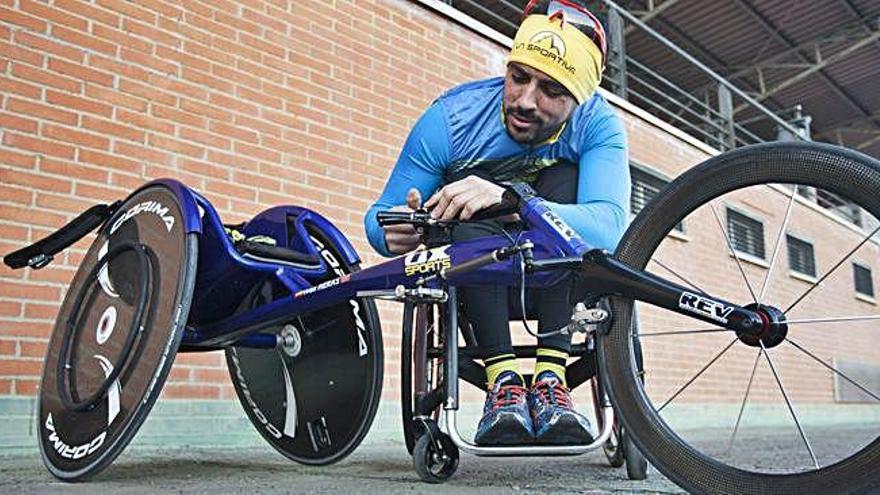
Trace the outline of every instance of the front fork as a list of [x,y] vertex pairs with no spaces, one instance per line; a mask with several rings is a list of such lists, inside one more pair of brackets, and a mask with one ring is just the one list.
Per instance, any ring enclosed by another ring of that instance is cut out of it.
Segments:
[[[615,295],[635,299],[722,327],[735,331],[740,336],[759,336],[769,327],[777,323],[774,312],[760,312],[719,299],[698,290],[691,290],[648,272],[633,269],[603,250],[594,249],[579,257],[534,261],[526,269],[532,272],[558,270],[574,270],[602,295]],[[761,307],[751,306],[757,310]]]

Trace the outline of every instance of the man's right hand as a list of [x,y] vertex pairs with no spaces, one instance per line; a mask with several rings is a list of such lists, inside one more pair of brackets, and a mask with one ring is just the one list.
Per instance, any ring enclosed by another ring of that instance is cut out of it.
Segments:
[[[417,248],[421,242],[421,237],[412,225],[406,224],[392,225],[383,226],[386,242],[389,252],[396,254],[402,254],[407,253]],[[411,212],[415,211],[406,206],[396,206],[387,211],[398,212]]]

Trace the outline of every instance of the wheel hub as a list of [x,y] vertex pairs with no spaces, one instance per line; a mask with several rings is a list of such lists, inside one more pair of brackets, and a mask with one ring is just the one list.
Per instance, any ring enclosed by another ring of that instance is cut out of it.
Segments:
[[762,321],[762,325],[753,331],[740,330],[736,332],[740,341],[747,345],[754,347],[764,347],[768,349],[776,346],[783,342],[788,332],[788,328],[785,315],[781,310],[776,307],[752,303],[743,307],[746,309],[752,311],[759,315]]

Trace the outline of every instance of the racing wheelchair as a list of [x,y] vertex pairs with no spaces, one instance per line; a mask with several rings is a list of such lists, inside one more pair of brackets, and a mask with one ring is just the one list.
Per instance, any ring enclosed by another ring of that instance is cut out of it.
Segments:
[[[312,210],[290,206],[271,208],[236,228],[244,240],[231,239],[215,210],[202,196],[172,179],[154,180],[118,203],[95,206],[49,237],[3,258],[8,267],[44,267],[60,251],[99,227],[62,305],[47,350],[37,412],[40,453],[50,473],[63,480],[84,479],[106,467],[127,446],[158,397],[177,352],[224,350],[238,397],[255,428],[274,448],[297,462],[320,465],[340,460],[360,444],[375,415],[382,379],[381,331],[373,298],[386,298],[404,302],[403,416],[407,443],[422,479],[441,482],[457,469],[459,450],[480,455],[568,455],[603,446],[617,428],[659,471],[688,491],[702,493],[865,493],[880,486],[880,438],[875,417],[880,397],[874,387],[823,352],[835,333],[812,331],[816,324],[845,322],[854,358],[876,359],[871,315],[803,317],[798,310],[840,295],[833,274],[851,256],[875,248],[880,230],[880,163],[859,153],[826,145],[789,143],[748,146],[720,155],[686,172],[657,195],[634,219],[614,254],[591,248],[526,187],[511,187],[496,215],[517,212],[527,228],[515,238],[502,235],[440,246],[362,269],[353,247],[331,223]],[[583,298],[575,307],[568,330],[586,335],[566,373],[573,384],[592,378],[599,409],[600,432],[592,445],[477,447],[458,433],[459,379],[481,383],[480,369],[473,361],[473,337],[459,319],[456,286],[480,284],[545,287],[574,276],[586,283]],[[782,239],[790,226],[807,229],[797,216],[819,216],[838,226],[833,239],[855,247],[816,280],[794,288],[771,277]],[[803,391],[787,393],[780,375],[787,348],[867,404],[834,412],[855,415],[856,427],[824,436],[809,427],[812,416],[796,406]],[[762,400],[761,380],[778,385],[804,458],[756,453],[744,463],[728,455],[745,426],[747,405],[762,422],[770,416],[751,402]],[[768,266],[744,258],[732,214],[725,228],[715,205],[746,205],[782,220]],[[732,410],[735,421],[726,451],[700,428],[713,415],[685,398],[694,389],[698,398],[712,397],[698,387],[731,390],[733,383],[746,388],[740,407],[715,407],[724,415]],[[707,253],[735,266],[734,277],[723,274],[721,260],[709,271],[675,246],[683,223],[691,237],[713,236],[729,249]],[[813,199],[830,195],[858,208],[859,223],[815,206]],[[648,373],[682,372],[680,388],[656,387],[641,374],[643,350]],[[637,304],[663,313],[642,331],[632,323]],[[388,213],[382,221],[432,226],[430,218],[414,213],[405,218]],[[722,350],[703,361],[693,353],[719,345]],[[765,282],[757,292],[750,283],[759,268]],[[705,379],[727,362],[721,382]],[[653,262],[669,279],[647,269]],[[674,340],[665,347],[654,344],[667,336]],[[757,368],[764,359],[773,375]],[[323,393],[308,393],[319,382]],[[676,260],[691,271],[672,268]],[[857,439],[841,448],[838,440]],[[662,361],[672,351],[678,359]]]

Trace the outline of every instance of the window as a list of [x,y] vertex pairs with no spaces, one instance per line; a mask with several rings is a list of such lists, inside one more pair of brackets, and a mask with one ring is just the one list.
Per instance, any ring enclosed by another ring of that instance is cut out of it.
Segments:
[[[632,182],[630,207],[632,215],[637,215],[647,204],[652,199],[669,183],[669,181],[631,164],[630,169]],[[674,229],[680,232],[684,232],[684,228],[683,223],[679,223]]]
[[727,228],[730,241],[735,251],[742,253],[761,259],[765,259],[765,252],[763,223],[732,209],[727,208]]
[[812,277],[816,277],[816,273],[814,249],[812,244],[787,234],[786,238],[788,250],[788,259],[789,267],[792,271]]
[[859,294],[873,298],[874,294],[872,275],[870,268],[866,266],[854,263],[853,262],[855,291]]

